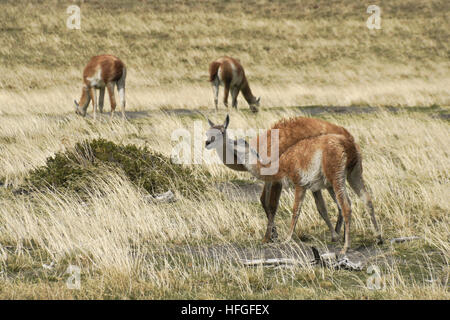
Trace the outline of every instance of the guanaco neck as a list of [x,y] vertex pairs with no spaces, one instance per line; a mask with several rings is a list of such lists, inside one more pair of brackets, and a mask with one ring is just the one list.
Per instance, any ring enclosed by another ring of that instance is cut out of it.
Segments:
[[90,97],[89,93],[89,89],[85,86],[83,86],[82,91],[81,97],[79,101],[79,106],[82,111],[84,111],[87,109],[89,102]]
[[[217,150],[219,154],[224,165],[233,170],[238,171],[246,171],[250,173],[257,178],[261,178],[259,170],[262,165],[260,161],[259,156],[256,150],[243,140],[237,140],[229,139],[225,134],[224,138],[224,142],[222,146],[222,150]],[[233,163],[226,163],[231,161],[229,160],[233,158]],[[219,151],[223,151],[220,155]]]
[[[229,168],[236,171],[246,171],[250,173],[255,177],[264,181],[277,181],[284,178],[284,173],[277,169],[280,164],[279,159],[269,160],[264,160],[255,149],[246,142],[230,139],[225,136],[223,147],[223,151],[221,160]],[[233,164],[227,164],[225,159],[229,159],[233,156]],[[274,164],[276,167],[275,171],[265,170],[273,167]],[[239,158],[239,164],[237,163]]]
[[[216,150],[224,165],[231,169],[235,171],[249,171],[245,165],[245,160],[243,164],[241,160],[246,158],[242,158],[243,154],[237,152],[236,144],[235,140],[229,139],[225,133],[223,138],[224,142],[222,146],[221,150]],[[232,163],[229,163],[231,159],[232,159]]]
[[256,102],[256,97],[253,95],[248,82],[245,75],[244,74],[243,82],[241,87],[241,91],[245,99],[250,106]]

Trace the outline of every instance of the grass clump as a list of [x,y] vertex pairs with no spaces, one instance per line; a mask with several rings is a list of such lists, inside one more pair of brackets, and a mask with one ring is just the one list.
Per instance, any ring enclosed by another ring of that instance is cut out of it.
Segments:
[[182,165],[173,163],[170,158],[146,148],[141,148],[131,144],[127,145],[119,145],[104,139],[97,139],[90,141],[78,142],[73,149],[57,153],[52,157],[47,158],[46,165],[33,170],[27,179],[26,188],[33,189],[53,188],[65,191],[83,192],[92,181],[92,177],[108,170],[120,170],[135,185],[139,188],[143,188],[151,194],[161,193],[170,190],[179,192],[184,196],[190,197],[198,195],[205,191],[206,185],[204,181],[198,177],[202,174],[195,169],[189,168]]

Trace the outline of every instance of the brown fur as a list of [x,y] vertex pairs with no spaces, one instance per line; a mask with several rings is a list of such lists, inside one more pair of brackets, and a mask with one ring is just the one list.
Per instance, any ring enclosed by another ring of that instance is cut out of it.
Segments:
[[[259,136],[251,141],[250,145],[259,153],[263,150],[267,150],[269,162],[264,164],[260,161],[254,166],[249,169],[255,176],[265,181],[264,188],[261,197],[261,202],[268,219],[268,223],[264,242],[271,241],[277,234],[274,220],[282,188],[281,180],[288,178],[295,184],[295,196],[290,233],[291,237],[294,230],[300,207],[307,189],[311,189],[319,212],[331,231],[333,241],[337,240],[343,219],[345,223],[345,243],[342,251],[344,254],[350,244],[350,237],[349,233],[351,212],[350,201],[345,189],[345,180],[347,179],[351,187],[363,200],[371,216],[372,221],[381,242],[381,237],[374,214],[370,195],[365,188],[362,176],[362,161],[359,147],[350,133],[344,128],[320,119],[298,117],[280,121],[275,124],[264,134]],[[321,192],[323,188],[327,189],[331,196],[338,205],[339,213],[338,221],[334,230],[329,220],[325,204]],[[279,159],[272,159],[270,153],[271,135],[274,129],[278,129],[279,143]],[[270,175],[261,175],[261,168],[271,166],[273,161],[277,161],[279,169],[277,173]],[[212,126],[222,132],[224,142],[226,139],[226,128],[228,121],[228,116],[224,125]],[[306,174],[306,178],[313,173],[319,178],[308,184],[302,178],[301,173]],[[246,166],[225,164],[231,169],[241,171],[246,170]],[[318,151],[321,155],[320,169],[313,158]]]
[[262,150],[267,150],[267,155],[270,159],[271,153],[271,136],[274,129],[278,130],[278,154],[281,155],[289,148],[296,143],[301,140],[326,134],[340,134],[354,141],[353,137],[345,128],[320,119],[301,117],[294,117],[296,118],[284,119],[274,124],[266,133],[252,141],[251,144],[259,153]]
[[[237,95],[241,92],[252,110],[256,112],[257,110],[255,107],[259,102],[253,94],[250,88],[244,69],[238,60],[228,56],[224,56],[210,63],[209,68],[209,81],[215,86],[218,79],[222,80],[224,87],[224,103],[228,108],[228,97],[230,90],[232,91],[233,107],[237,108]],[[236,70],[235,74],[233,76],[233,70],[232,65],[234,65]],[[215,96],[215,103],[217,109],[217,101]],[[235,95],[233,95],[233,90],[236,90]]]
[[[264,238],[265,242],[272,240],[272,232],[276,233],[274,218],[276,211],[276,205],[270,203],[271,199],[279,199],[279,184],[282,179],[289,178],[295,185],[293,215],[290,228],[290,236],[292,236],[305,193],[311,186],[301,184],[300,172],[308,172],[312,163],[312,159],[316,152],[322,152],[321,174],[326,182],[325,187],[339,206],[339,216],[334,231],[329,220],[325,204],[320,189],[312,191],[320,214],[324,219],[332,234],[332,240],[336,240],[343,221],[345,224],[345,243],[341,253],[345,253],[350,244],[350,234],[351,204],[345,189],[345,183],[346,177],[352,188],[363,200],[369,212],[379,240],[381,243],[381,235],[375,217],[370,195],[365,188],[362,176],[362,163],[359,146],[355,142],[354,138],[346,129],[323,120],[299,117],[280,121],[271,127],[265,135],[259,136],[252,141],[252,146],[257,147],[258,153],[262,150],[267,150],[268,164],[256,163],[256,173],[261,172],[261,168],[271,165],[273,161],[278,161],[278,172],[273,175],[259,175],[259,178],[266,182],[261,201],[268,217],[268,227]],[[279,143],[279,160],[271,158],[271,135],[273,129],[278,129]],[[278,187],[272,190],[274,184]]]
[[345,159],[344,169],[350,172],[360,158],[359,152],[354,142],[342,135],[331,134],[327,134],[301,140],[289,148],[280,156],[279,165],[279,170],[277,174],[272,176],[274,180],[279,180],[287,176],[295,185],[299,180],[299,170],[306,171],[310,167],[312,159],[315,153],[319,151],[323,152],[322,161],[322,167],[325,177],[329,181],[333,181],[335,174],[342,169],[342,164]]
[[[289,178],[295,187],[295,192],[293,212],[289,235],[290,238],[294,231],[300,209],[306,190],[311,189],[313,193],[319,212],[326,222],[330,230],[334,234],[320,190],[325,189],[331,189],[341,210],[343,219],[345,223],[345,242],[341,253],[345,254],[350,244],[351,204],[345,186],[346,179],[352,188],[363,200],[369,212],[379,240],[381,241],[381,235],[374,215],[372,202],[369,194],[365,188],[362,176],[362,169],[361,156],[358,147],[351,136],[350,137],[338,134],[326,134],[315,137],[307,138],[299,141],[282,153],[279,159],[279,170],[275,175],[267,176],[261,176],[262,180],[279,183],[284,178]],[[274,229],[274,210],[269,219],[268,226],[264,240],[269,241],[272,237],[271,233]],[[270,192],[269,198],[279,197],[279,189]],[[314,162],[313,157],[320,155],[320,164]],[[269,205],[276,211],[276,206],[269,201]],[[336,233],[341,228],[336,225]],[[263,205],[267,206],[267,199]]]
[[217,75],[219,67],[220,67],[222,63],[218,61],[214,61],[210,63],[209,68],[209,80],[210,82],[214,81]]
[[84,69],[83,74],[83,80],[86,85],[90,84],[89,80],[87,80],[88,77],[92,77],[99,67],[101,68],[102,72],[102,80],[106,83],[114,81],[118,81],[122,75],[125,66],[123,62],[118,58],[112,55],[101,55],[92,57]]
[[[95,103],[96,104],[94,92],[95,89],[100,89],[100,112],[102,112],[104,91],[105,87],[108,91],[111,105],[111,116],[116,109],[116,103],[114,95],[114,85],[118,83],[121,80],[125,81],[126,71],[125,64],[118,58],[112,55],[101,55],[92,57],[83,70],[83,80],[84,84],[79,104],[84,112],[85,113],[91,99],[95,109]],[[101,71],[101,82],[94,84],[92,82],[89,78],[94,77],[100,69]],[[124,110],[122,110],[123,115],[124,117]],[[95,110],[94,111],[95,116]]]
[[[270,160],[271,154],[271,135],[273,129],[278,129],[278,152],[279,158],[289,148],[301,140],[302,140],[326,134],[339,134],[344,136],[354,142],[354,137],[344,128],[324,120],[312,118],[300,117],[295,117],[288,119],[283,119],[273,125],[265,134],[258,136],[249,143],[260,155],[265,156],[265,154],[260,154],[261,150],[267,150],[267,156]],[[224,164],[232,170],[241,171],[246,171],[245,167],[235,161],[234,164]],[[225,128],[221,125],[216,125],[211,127],[218,130],[225,134]],[[268,164],[264,165],[265,167],[269,166],[271,162]],[[258,166],[263,166],[258,162]]]

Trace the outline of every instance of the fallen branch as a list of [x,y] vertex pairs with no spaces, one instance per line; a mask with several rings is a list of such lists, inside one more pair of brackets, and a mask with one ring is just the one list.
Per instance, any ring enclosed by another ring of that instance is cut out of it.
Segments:
[[176,201],[176,200],[175,196],[171,190],[169,190],[166,192],[161,194],[151,195],[146,196],[146,199],[151,202],[162,202],[171,203]]
[[[314,257],[315,258],[310,261],[306,264],[313,265],[311,266],[317,265],[335,269],[342,269],[354,271],[360,271],[363,269],[361,263],[362,262],[354,263],[352,262],[345,256],[339,259],[338,260],[335,253],[325,253],[320,255],[318,251],[315,247],[311,247]],[[287,266],[304,265],[306,262],[297,259],[289,258],[273,258],[269,259],[242,259],[241,261],[244,266],[272,266],[289,265]]]
[[325,253],[320,255],[318,251],[315,247],[311,247],[314,255],[314,264],[334,269],[343,269],[353,271],[359,271],[363,270],[361,262],[356,263],[352,262],[345,256],[339,259],[337,259],[336,253]]
[[286,258],[273,258],[269,259],[242,259],[241,262],[246,266],[256,266],[260,265],[265,266],[269,266],[290,265],[297,265],[301,264],[301,261],[296,259]]
[[408,237],[404,237],[394,238],[390,240],[391,245],[392,244],[396,243],[400,243],[410,241],[421,239],[420,237],[416,236],[412,236]]

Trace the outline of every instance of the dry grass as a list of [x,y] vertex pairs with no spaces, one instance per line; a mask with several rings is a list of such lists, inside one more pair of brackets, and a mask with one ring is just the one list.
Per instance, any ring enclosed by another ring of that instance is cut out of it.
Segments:
[[[449,106],[448,15],[448,1],[385,1],[378,4],[382,10],[382,30],[368,30],[365,23],[368,17],[365,5],[346,0],[334,3],[311,1],[287,1],[279,3],[261,0],[242,3],[235,1],[204,1],[197,3],[151,1],[147,3],[115,0],[104,4],[100,0],[81,4],[82,15],[81,30],[66,29],[66,4],[54,1],[1,4],[0,21],[4,36],[0,40],[0,88],[16,91],[42,89],[32,104],[45,112],[50,104],[59,110],[69,110],[73,100],[79,95],[82,68],[91,56],[101,53],[112,53],[123,59],[128,66],[128,77],[129,107],[134,108],[166,106],[179,106],[193,108],[200,106],[211,106],[211,92],[207,83],[208,63],[223,54],[238,57],[245,67],[255,94],[262,95],[263,106],[298,105],[397,105],[408,106],[437,104]],[[6,105],[2,103],[1,112],[8,112],[17,106],[14,94]]]
[[[360,298],[366,296],[374,298],[447,298],[449,213],[448,155],[445,146],[449,144],[448,123],[419,114],[387,114],[327,118],[350,129],[362,146],[364,154],[365,177],[373,193],[376,210],[386,238],[401,236],[420,235],[424,241],[384,248],[400,261],[391,265],[379,260],[387,282],[385,291],[374,292],[365,288],[366,274],[308,268],[304,269],[269,271],[260,269],[249,270],[230,262],[226,265],[210,259],[174,253],[167,249],[186,244],[205,246],[234,243],[251,247],[257,246],[265,228],[266,218],[258,203],[231,201],[218,195],[212,187],[198,203],[184,198],[173,204],[150,204],[144,200],[144,195],[123,177],[113,172],[95,178],[98,186],[90,192],[92,200],[83,205],[78,198],[44,190],[33,196],[14,196],[5,191],[1,200],[0,211],[1,241],[4,254],[2,265],[8,276],[4,277],[0,297],[149,298],[251,298]],[[35,127],[22,124],[22,131],[14,133],[15,141],[4,145],[2,171],[20,166],[24,171],[9,172],[9,181],[18,180],[31,168],[42,163],[48,154],[61,148],[61,136],[69,145],[82,138],[100,136],[128,143],[146,144],[170,156],[171,150],[170,132],[183,126],[192,131],[192,119],[161,115],[121,125],[105,122],[92,126],[89,121],[70,117],[62,125],[47,118],[36,119]],[[297,233],[307,235],[314,244],[328,241],[329,236],[309,195],[304,205]],[[355,215],[352,226],[353,247],[373,244],[370,222],[360,202],[353,198]],[[267,127],[274,117],[294,115],[294,111],[286,110],[279,116],[266,111],[259,119],[239,113],[232,113],[232,128]],[[82,291],[65,289],[65,269],[69,263],[83,266]],[[281,237],[286,236],[293,196],[289,190],[283,197],[277,220]],[[249,176],[232,172],[219,165],[206,166],[213,176],[211,181],[249,180]],[[43,270],[42,264],[57,261],[55,271]],[[411,276],[401,259],[407,259],[415,268]],[[35,130],[39,132],[52,131],[52,136],[32,135]],[[71,135],[74,124],[83,134],[76,136]],[[431,278],[437,280],[431,284],[425,281]],[[33,283],[36,278],[43,280],[38,284]],[[22,160],[21,154],[29,156]]]
[[[366,7],[343,0],[331,5],[327,2],[307,1],[301,3],[252,1],[241,4],[233,1],[199,2],[192,4],[157,2],[91,2],[82,4],[82,31],[72,31],[65,28],[65,5],[57,2],[0,3],[0,73],[0,181],[14,187],[20,185],[31,169],[44,164],[47,157],[82,140],[100,137],[119,143],[134,143],[170,155],[174,144],[170,134],[179,127],[192,131],[196,117],[164,114],[158,111],[160,107],[199,109],[217,121],[224,119],[225,111],[212,114],[212,94],[206,79],[207,62],[223,54],[238,56],[245,65],[254,92],[262,96],[263,108],[257,116],[247,112],[244,101],[240,100],[241,112],[231,112],[231,128],[266,128],[279,118],[303,114],[299,109],[277,107],[297,105],[441,106],[444,111],[449,104],[448,23],[448,4],[444,1],[427,2],[409,1],[382,2],[382,31],[370,31],[365,27]],[[448,299],[449,255],[449,122],[408,108],[397,114],[381,112],[368,115],[325,115],[324,118],[349,129],[363,148],[364,175],[373,195],[376,213],[386,238],[419,234],[423,240],[392,246],[387,244],[381,247],[392,259],[389,263],[381,257],[373,262],[381,267],[386,286],[383,290],[369,290],[366,285],[367,274],[308,267],[289,269],[248,269],[229,261],[225,263],[204,255],[194,256],[173,250],[181,246],[212,246],[229,244],[258,248],[267,221],[259,203],[230,201],[211,187],[198,202],[182,197],[173,204],[156,204],[145,201],[144,194],[118,172],[106,172],[96,178],[96,187],[88,190],[92,199],[84,203],[74,195],[44,189],[31,195],[14,195],[9,188],[0,188],[0,298],[154,298],[295,298]],[[100,52],[114,53],[128,64],[127,109],[134,116],[139,111],[153,111],[150,117],[135,118],[126,123],[104,120],[95,122],[75,116],[71,107],[80,90],[82,66],[89,57]],[[300,216],[297,233],[300,237],[308,236],[307,243],[322,244],[329,240],[327,229],[317,212],[312,197],[308,194]],[[352,224],[353,248],[374,243],[370,220],[353,194],[354,216]],[[226,181],[253,182],[248,174],[232,172],[221,165],[203,166],[211,175],[211,184]],[[293,196],[288,189],[283,194],[276,222],[282,239],[286,236]],[[66,268],[70,263],[82,268],[81,290],[71,290],[66,287]],[[333,203],[327,198],[333,221],[336,217]],[[56,263],[51,271],[41,266],[52,261]]]

